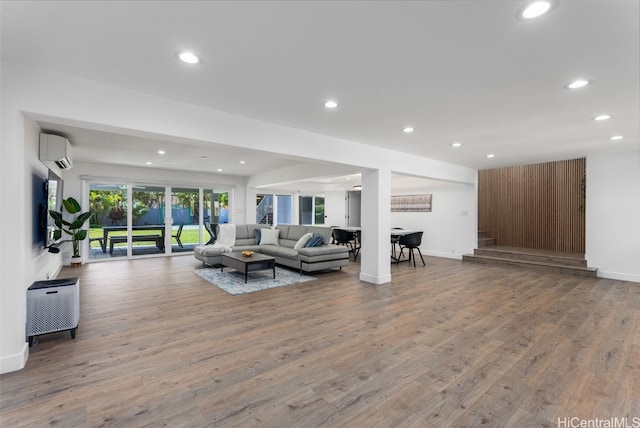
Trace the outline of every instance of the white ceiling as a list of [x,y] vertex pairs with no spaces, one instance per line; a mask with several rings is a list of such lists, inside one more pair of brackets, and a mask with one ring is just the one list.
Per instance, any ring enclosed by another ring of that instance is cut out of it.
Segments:
[[[37,66],[249,117],[372,145],[386,147],[477,169],[580,157],[599,151],[626,150],[640,146],[640,3],[636,0],[559,0],[551,13],[529,23],[515,18],[525,0],[395,1],[198,1],[89,1],[1,1],[2,59]],[[280,168],[292,160],[228,148],[221,142],[170,141],[160,136],[128,136],[52,123],[40,123],[49,130],[68,133],[79,159],[98,159],[102,162],[141,165],[158,139],[171,155],[170,169],[197,169],[192,157],[208,155],[207,171],[218,167],[211,154],[216,153],[225,164],[252,159],[246,170]],[[189,49],[203,58],[198,66],[187,66],[176,59],[178,51]],[[563,87],[577,77],[592,80],[589,86],[572,92]],[[330,112],[321,105],[329,97],[338,101],[340,107]],[[598,123],[590,119],[605,112],[613,118]],[[400,132],[407,124],[415,128],[413,135]],[[462,148],[452,149],[451,142],[462,141]],[[621,141],[609,141],[612,135],[624,135]],[[485,159],[486,153],[495,153],[495,159]]]

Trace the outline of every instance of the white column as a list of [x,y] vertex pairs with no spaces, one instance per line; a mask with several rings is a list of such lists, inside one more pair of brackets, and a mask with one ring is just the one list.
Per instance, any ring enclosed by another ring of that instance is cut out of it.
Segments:
[[381,170],[363,170],[362,177],[361,223],[362,231],[361,266],[360,280],[376,284],[383,284],[391,281],[390,266],[390,196],[391,174],[390,170]]
[[3,84],[1,127],[0,162],[0,198],[4,202],[0,215],[0,309],[0,374],[23,369],[29,354],[25,335],[26,315],[26,290],[31,284],[32,274],[25,269],[25,260],[31,259],[31,244],[25,242],[27,227],[26,219],[27,207],[31,209],[31,198],[24,185],[30,172],[25,166],[25,125],[23,116],[11,103],[12,99],[7,93]]

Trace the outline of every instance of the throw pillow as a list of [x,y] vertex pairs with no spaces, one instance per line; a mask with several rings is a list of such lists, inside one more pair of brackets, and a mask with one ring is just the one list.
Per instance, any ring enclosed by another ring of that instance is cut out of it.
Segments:
[[254,231],[256,243],[259,244],[261,240],[261,229],[255,229]]
[[322,246],[324,242],[322,236],[318,234],[314,234],[310,240],[309,240],[305,246],[306,247],[317,247]]
[[303,248],[311,238],[312,238],[313,234],[309,232],[309,233],[304,234],[296,243],[294,246],[294,250],[296,250],[300,248]]
[[279,235],[280,230],[276,229],[261,229],[261,234],[260,245],[278,245]]

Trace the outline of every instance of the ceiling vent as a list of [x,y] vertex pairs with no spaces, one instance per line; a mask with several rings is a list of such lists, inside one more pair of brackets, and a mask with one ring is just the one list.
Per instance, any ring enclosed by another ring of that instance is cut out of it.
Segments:
[[73,166],[71,156],[71,146],[69,141],[65,138],[57,135],[41,133],[40,136],[40,159],[45,165],[50,166],[52,163],[61,169],[68,169]]

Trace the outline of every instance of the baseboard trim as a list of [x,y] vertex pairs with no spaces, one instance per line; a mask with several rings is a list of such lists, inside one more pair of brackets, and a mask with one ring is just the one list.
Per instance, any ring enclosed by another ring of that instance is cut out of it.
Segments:
[[597,276],[600,278],[611,279],[623,281],[635,282],[640,283],[640,275],[629,274],[609,271],[604,271],[598,268],[597,272]]
[[462,254],[454,253],[456,254],[442,252],[434,251],[423,250],[421,249],[422,254],[426,256],[430,256],[435,257],[452,259],[457,260],[462,260]]
[[29,350],[27,342],[25,342],[22,347],[20,351],[12,355],[4,356],[0,358],[0,374],[3,374],[20,370],[24,368],[29,354],[28,350]]
[[391,274],[383,275],[378,276],[374,275],[365,274],[361,272],[359,278],[362,281],[378,285],[391,282]]

